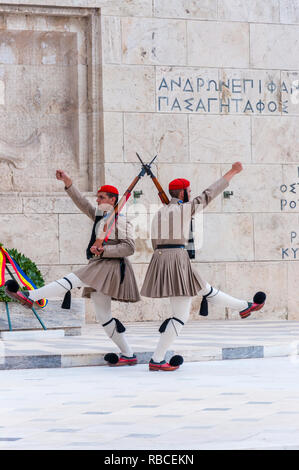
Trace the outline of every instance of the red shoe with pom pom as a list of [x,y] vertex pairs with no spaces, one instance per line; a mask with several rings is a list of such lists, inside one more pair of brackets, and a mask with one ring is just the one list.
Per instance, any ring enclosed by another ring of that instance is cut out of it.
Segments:
[[28,291],[19,291],[19,287],[18,283],[14,280],[9,280],[5,282],[5,294],[9,297],[20,302],[22,305],[32,310],[32,306],[34,305],[34,301],[30,300]]
[[254,297],[253,299],[253,303],[249,302],[248,303],[248,308],[243,310],[244,311],[239,312],[240,317],[243,319],[249,317],[253,311],[257,311],[261,309],[264,306],[266,298],[266,294],[263,292],[257,292]]
[[155,362],[151,359],[149,363],[149,370],[152,371],[160,371],[158,370],[167,371],[173,371],[178,369],[183,362],[183,357],[179,355],[175,355],[177,356],[173,356],[170,360],[169,363],[165,361],[157,362]]
[[137,364],[137,359],[136,355],[131,356],[133,357],[129,357],[122,355],[118,356],[117,354],[113,353],[109,353],[104,356],[104,358],[108,363],[109,366],[116,367],[129,365],[127,366],[133,366]]

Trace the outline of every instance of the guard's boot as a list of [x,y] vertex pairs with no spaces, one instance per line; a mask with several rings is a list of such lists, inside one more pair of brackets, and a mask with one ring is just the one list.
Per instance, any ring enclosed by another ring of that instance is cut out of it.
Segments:
[[179,355],[175,355],[170,359],[169,363],[165,361],[157,362],[155,362],[151,359],[149,363],[149,370],[152,371],[160,371],[158,370],[167,371],[173,371],[179,368],[180,366],[183,362],[183,357]]
[[250,316],[252,312],[260,310],[264,305],[265,303],[266,298],[266,294],[263,292],[257,292],[254,297],[252,302],[248,302],[248,307],[240,312],[239,313],[239,314],[242,319],[246,318]]
[[108,365],[113,367],[124,366],[128,365],[129,366],[133,366],[137,364],[137,359],[136,355],[131,356],[133,357],[128,357],[122,354],[119,357],[117,354],[113,353],[109,353],[104,356],[104,360],[108,362]]
[[30,309],[32,309],[32,308],[35,303],[35,302],[30,299],[29,298],[29,292],[27,291],[19,291],[19,287],[18,283],[14,280],[9,280],[5,282],[5,294],[9,297],[19,302],[24,306]]

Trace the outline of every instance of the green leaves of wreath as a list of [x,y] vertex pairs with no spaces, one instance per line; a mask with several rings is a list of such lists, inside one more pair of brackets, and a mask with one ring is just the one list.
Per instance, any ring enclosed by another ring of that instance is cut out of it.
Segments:
[[[15,249],[6,249],[9,254],[16,262],[24,272],[33,282],[37,288],[44,286],[44,280],[41,273],[34,262],[24,255]],[[0,302],[13,302],[13,300],[5,295],[4,287],[0,287]],[[21,284],[16,275],[15,274],[15,278],[20,286],[20,290],[26,290],[26,288]],[[14,275],[14,270],[10,266],[12,265],[8,264],[8,267]],[[10,279],[10,275],[6,272],[6,280]],[[4,245],[0,243],[0,247]]]

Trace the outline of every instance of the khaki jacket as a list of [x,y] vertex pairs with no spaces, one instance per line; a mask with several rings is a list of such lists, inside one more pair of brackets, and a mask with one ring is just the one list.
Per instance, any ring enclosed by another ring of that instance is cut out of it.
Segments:
[[151,232],[152,244],[154,251],[158,245],[173,244],[186,245],[189,239],[191,218],[197,213],[202,210],[215,198],[228,187],[229,183],[224,177],[222,177],[205,190],[198,196],[189,202],[183,204],[178,198],[172,198],[169,204],[164,206],[154,215],[151,227]]
[[[120,214],[116,223],[113,228],[108,240],[104,246],[104,252],[101,258],[121,258],[131,256],[135,250],[135,245],[132,224],[128,221],[126,215]],[[79,209],[91,219],[94,221],[96,216],[105,214],[97,208],[99,207],[94,207],[79,191],[73,183],[69,188],[65,190],[68,195]],[[96,234],[97,236],[103,231],[105,223],[110,213],[107,213],[96,226]]]

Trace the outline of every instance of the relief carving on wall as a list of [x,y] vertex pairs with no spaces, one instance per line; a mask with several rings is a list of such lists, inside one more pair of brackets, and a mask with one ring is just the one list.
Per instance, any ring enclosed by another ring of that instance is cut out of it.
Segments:
[[0,115],[0,192],[13,191],[35,191],[39,192],[58,191],[54,173],[57,167],[62,167],[76,178],[80,179],[82,190],[88,175],[82,177],[79,162],[79,119],[77,34],[72,32],[48,31],[0,30],[0,80],[1,84]]

